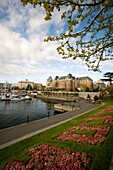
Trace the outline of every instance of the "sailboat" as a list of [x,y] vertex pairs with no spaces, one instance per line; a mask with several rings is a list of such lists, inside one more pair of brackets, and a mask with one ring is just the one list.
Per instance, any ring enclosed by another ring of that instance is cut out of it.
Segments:
[[15,94],[14,93],[14,87],[12,88],[13,90],[13,92],[11,96],[10,97],[11,101],[20,101],[21,100],[19,95]]

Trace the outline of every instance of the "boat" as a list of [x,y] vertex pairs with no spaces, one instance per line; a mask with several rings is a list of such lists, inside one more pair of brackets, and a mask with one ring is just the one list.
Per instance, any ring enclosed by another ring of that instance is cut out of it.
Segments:
[[15,94],[9,95],[10,94],[5,94],[1,96],[0,99],[2,101],[21,101],[28,100],[32,100],[32,97],[28,96],[29,95],[24,96]]
[[11,99],[9,95],[3,95],[0,100],[3,101],[10,101]]
[[20,101],[21,99],[17,97],[15,97],[10,100],[12,101]]
[[31,97],[26,95],[27,96],[16,95],[12,95],[11,97],[11,101],[21,101],[28,100],[32,100],[32,98]]
[[19,101],[23,100],[22,96],[15,94],[13,94],[10,96],[12,102],[13,101]]
[[12,102],[13,101],[20,101],[21,100],[19,96],[20,95],[12,95],[10,97]]
[[31,97],[27,95],[25,97],[26,100],[32,100],[32,97]]
[[19,96],[20,100],[26,100],[25,96]]

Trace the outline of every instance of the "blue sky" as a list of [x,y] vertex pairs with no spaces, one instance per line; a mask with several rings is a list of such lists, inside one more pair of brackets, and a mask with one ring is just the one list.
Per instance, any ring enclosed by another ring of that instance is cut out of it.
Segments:
[[55,11],[52,21],[44,21],[45,13],[43,9],[38,7],[34,8],[30,5],[23,7],[19,0],[14,1],[12,0],[4,0],[0,2],[0,82],[8,81],[10,83],[17,83],[18,81],[27,79],[39,83],[46,84],[46,80],[50,75],[54,78],[57,74],[57,76],[64,76],[70,73],[76,77],[84,76],[88,76],[95,81],[101,79],[104,73],[109,71],[112,72],[113,65],[113,61],[109,61],[103,62],[100,66],[102,73],[95,72],[91,71],[88,71],[88,69],[82,61],[78,59],[73,61],[72,59],[62,59],[62,57],[58,55],[56,49],[58,45],[58,42],[47,42],[49,43],[43,41],[46,36],[53,34],[57,34],[65,29],[65,22],[61,21],[59,13]]

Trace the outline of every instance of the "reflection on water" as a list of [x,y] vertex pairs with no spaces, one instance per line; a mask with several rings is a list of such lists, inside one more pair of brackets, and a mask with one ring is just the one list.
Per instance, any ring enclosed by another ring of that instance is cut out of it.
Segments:
[[25,123],[27,120],[27,116],[29,116],[29,121],[31,121],[43,118],[48,117],[48,113],[50,117],[54,115],[53,102],[47,102],[40,100],[34,99],[30,101],[29,100],[23,101],[0,101],[0,129],[16,125],[23,123]]

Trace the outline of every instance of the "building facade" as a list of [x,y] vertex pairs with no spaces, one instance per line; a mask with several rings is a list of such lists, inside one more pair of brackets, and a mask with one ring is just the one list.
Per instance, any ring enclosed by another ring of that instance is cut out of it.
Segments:
[[34,83],[34,89],[40,91],[44,91],[45,87],[46,86],[44,86],[40,83]]
[[95,88],[98,88],[100,90],[101,89],[105,89],[106,87],[106,85],[103,81],[99,80],[94,84]]
[[89,88],[89,89],[93,89],[93,81],[90,77],[86,76],[82,77],[80,77],[76,78],[77,89],[78,88],[82,89],[80,90],[83,91],[84,91]]
[[0,93],[3,93],[10,92],[11,86],[11,84],[7,82],[5,83],[0,83]]
[[56,90],[60,90],[71,91],[75,91],[75,77],[74,77],[70,74],[66,75],[68,76],[61,76],[63,77],[56,76],[55,79],[52,79],[51,75],[47,80],[46,83],[46,87],[47,89]]
[[82,91],[85,91],[87,88],[92,89],[93,89],[93,80],[87,76],[83,77],[80,77],[76,78],[70,74],[66,75],[68,76],[64,76],[60,77],[56,76],[55,79],[52,79],[51,75],[47,80],[46,83],[46,87],[47,89],[56,90],[60,90],[71,91],[75,91],[77,87],[78,88]]
[[32,81],[28,81],[27,79],[24,81],[20,81],[17,83],[16,84],[12,84],[11,88],[13,89],[17,89],[18,86],[18,89],[23,90],[27,90],[25,89],[30,90],[38,90],[43,91],[44,90],[44,86],[40,83],[36,83]]
[[19,89],[25,89],[29,86],[31,86],[31,88],[34,88],[34,82],[30,81],[28,81],[27,79],[24,81],[19,81],[18,84]]

